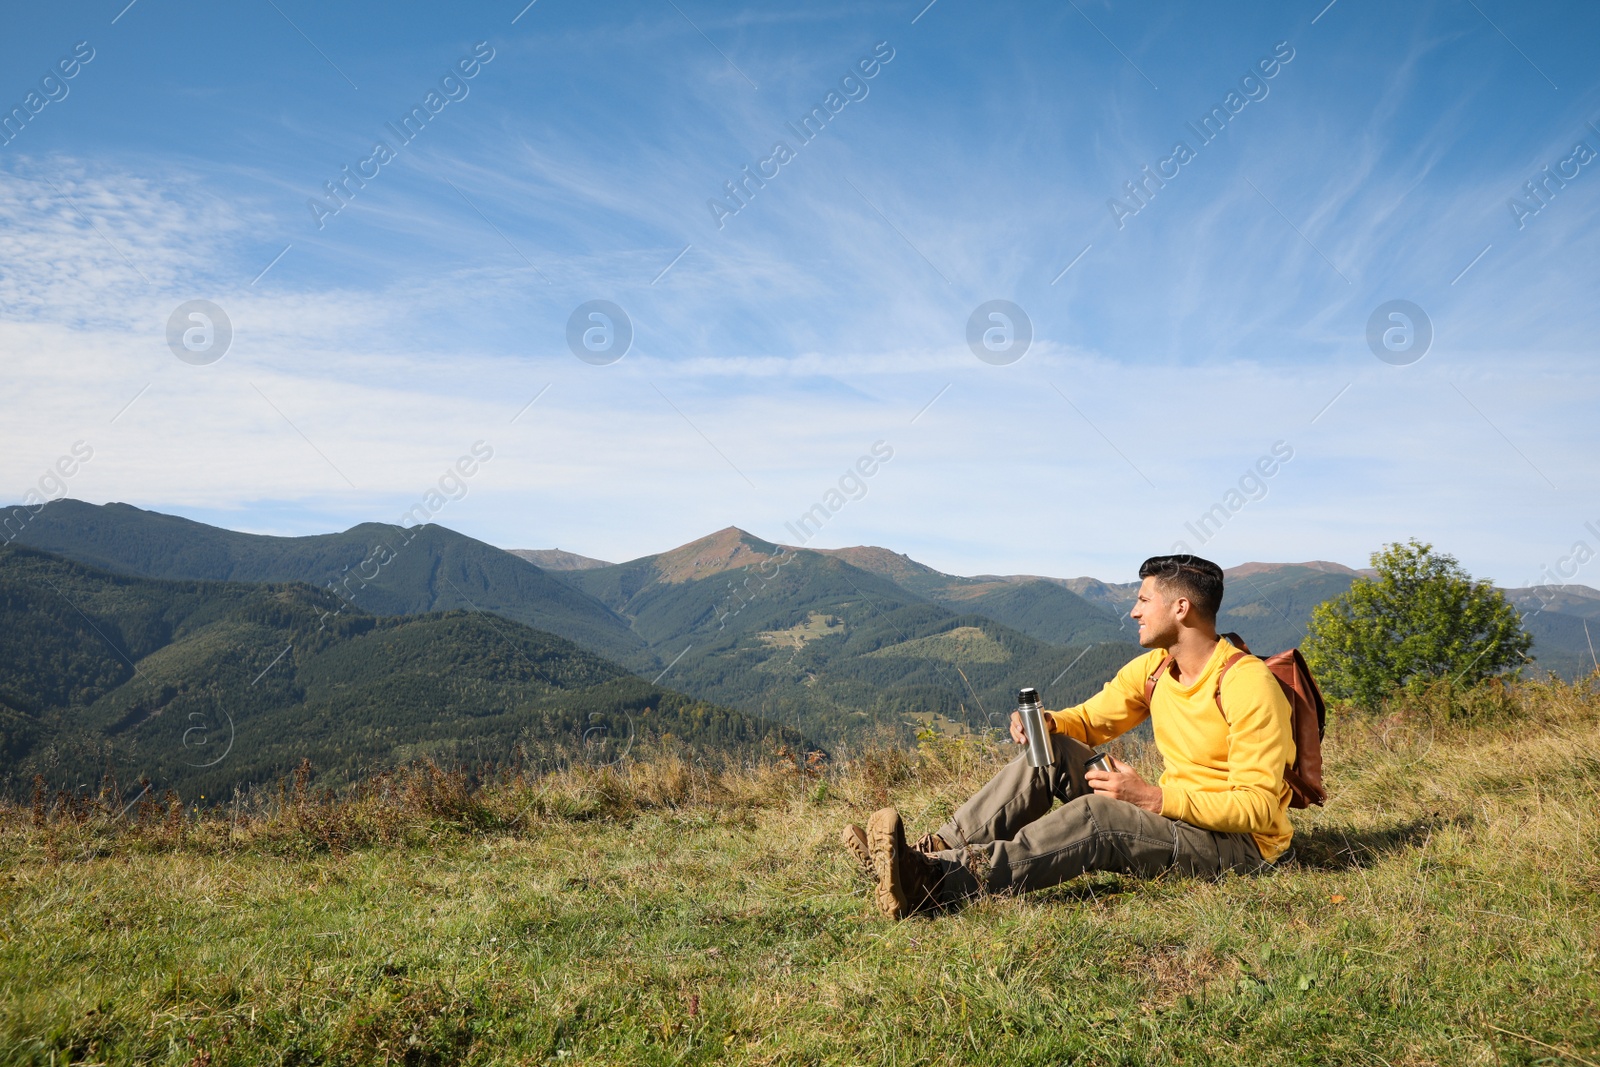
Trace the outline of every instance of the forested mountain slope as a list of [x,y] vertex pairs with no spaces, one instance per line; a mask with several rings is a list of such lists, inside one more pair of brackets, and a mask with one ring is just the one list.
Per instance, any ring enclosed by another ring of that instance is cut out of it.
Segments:
[[378,617],[349,608],[328,592],[299,583],[267,584],[143,579],[102,571],[27,548],[0,545],[0,758],[14,793],[38,772],[53,784],[94,786],[108,770],[125,782],[146,774],[157,783],[211,796],[274,779],[308,757],[320,770],[348,779],[425,755],[447,760],[611,760],[639,739],[672,736],[697,751],[769,753],[779,745],[806,746],[796,732],[651,684],[555,635],[480,611]]
[[607,567],[568,572],[563,577],[627,618],[669,669],[668,680],[683,690],[789,724],[820,740],[848,739],[880,725],[903,731],[910,718],[936,713],[973,729],[1001,725],[1009,716],[1018,687],[1031,684],[1057,705],[1074,702],[1092,693],[1139,649],[1125,641],[1085,641],[1071,645],[1051,645],[976,611],[957,611],[922,597],[885,576],[854,566],[834,554],[780,547],[733,527],[671,551]]

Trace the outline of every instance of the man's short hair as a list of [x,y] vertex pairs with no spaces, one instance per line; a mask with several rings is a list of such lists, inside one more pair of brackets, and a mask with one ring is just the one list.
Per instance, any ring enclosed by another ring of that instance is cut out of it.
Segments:
[[1214,622],[1220,609],[1224,593],[1224,576],[1221,568],[1213,562],[1188,554],[1153,556],[1142,564],[1138,572],[1140,579],[1154,577],[1165,594],[1186,597],[1198,615]]

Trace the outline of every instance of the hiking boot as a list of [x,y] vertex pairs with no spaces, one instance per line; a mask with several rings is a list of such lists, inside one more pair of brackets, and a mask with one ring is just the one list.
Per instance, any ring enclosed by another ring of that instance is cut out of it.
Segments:
[[857,824],[846,824],[841,835],[841,842],[850,853],[859,866],[862,874],[868,880],[875,883],[877,879],[876,872],[869,846],[867,832]]
[[890,919],[902,919],[937,907],[934,891],[937,881],[935,866],[923,854],[906,846],[902,821],[897,811],[891,807],[874,812],[867,825],[868,842],[877,880],[875,901],[879,909]]
[[[841,833],[841,842],[859,866],[862,874],[867,880],[876,883],[877,877],[865,829],[855,824],[847,824]],[[937,833],[931,832],[924,835],[910,847],[915,851],[925,854],[948,850],[951,846]]]

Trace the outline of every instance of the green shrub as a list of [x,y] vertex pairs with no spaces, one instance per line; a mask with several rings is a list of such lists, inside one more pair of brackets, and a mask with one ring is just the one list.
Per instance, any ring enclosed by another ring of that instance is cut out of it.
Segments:
[[1488,580],[1473,580],[1450,554],[1434,553],[1431,545],[1414,541],[1389,544],[1369,558],[1378,576],[1358,578],[1347,592],[1315,607],[1302,650],[1325,695],[1376,712],[1397,689],[1419,694],[1439,680],[1469,687],[1503,673],[1514,674],[1526,661],[1532,638],[1521,628],[1519,613]]

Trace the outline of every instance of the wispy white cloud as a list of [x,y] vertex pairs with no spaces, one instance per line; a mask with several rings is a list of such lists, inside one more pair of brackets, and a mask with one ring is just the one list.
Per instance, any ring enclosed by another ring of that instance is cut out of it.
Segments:
[[[1153,92],[1071,11],[994,31],[953,10],[900,29],[910,13],[711,13],[700,25],[762,84],[755,92],[669,8],[592,27],[547,17],[536,35],[507,41],[470,96],[319,232],[302,203],[371,134],[357,121],[274,103],[260,136],[295,149],[294,162],[115,151],[41,152],[0,164],[0,352],[14,416],[0,425],[0,492],[19,494],[76,438],[97,448],[71,493],[234,518],[237,526],[290,533],[399,515],[472,440],[492,441],[497,455],[446,521],[493,542],[628,559],[733,523],[775,539],[876,439],[897,454],[825,531],[826,544],[882,542],[949,570],[1116,574],[1172,542],[1278,439],[1296,450],[1265,498],[1242,509],[1204,549],[1221,559],[1320,557],[1358,563],[1381,539],[1430,535],[1476,567],[1508,574],[1565,540],[1594,491],[1592,342],[1600,181],[1588,170],[1519,233],[1503,200],[1582,130],[1582,103],[1539,112],[1540,133],[1492,127],[1506,85],[1486,75],[1459,82],[1462,27],[1421,13],[1374,56],[1361,30],[1325,19],[1261,100],[1119,232],[1103,205],[1280,33],[1275,16],[1208,31],[1224,44],[1192,60],[1175,43],[1183,18],[1103,24],[1163,85]],[[704,204],[873,42],[889,36],[897,58],[720,231]],[[1434,350],[1410,368],[1378,363],[1363,338],[1370,309],[1391,296],[1417,300],[1435,320]],[[1020,364],[996,369],[974,359],[962,336],[973,307],[998,296],[1024,305],[1038,337]],[[610,368],[582,364],[565,349],[566,316],[591,298],[614,299],[633,317],[634,351]],[[166,316],[194,296],[218,301],[234,322],[234,348],[209,368],[179,363],[165,347]],[[1010,522],[1019,500],[1035,509],[1033,529]],[[1093,248],[1057,286],[1050,280],[1088,244]],[[294,247],[256,286],[249,281],[288,244]],[[1493,250],[1453,287],[1459,270],[1488,244]],[[964,37],[988,32],[981,63]]]

